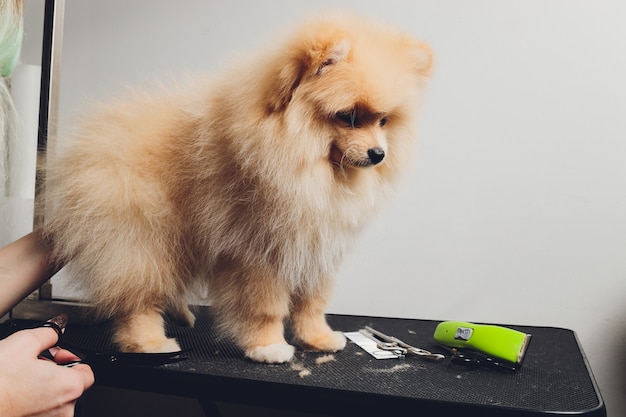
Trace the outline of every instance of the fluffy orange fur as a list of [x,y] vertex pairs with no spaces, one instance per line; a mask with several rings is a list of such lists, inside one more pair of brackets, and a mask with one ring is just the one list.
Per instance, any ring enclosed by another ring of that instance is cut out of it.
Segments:
[[295,350],[284,338],[284,323],[291,324],[298,345],[321,351],[338,351],[346,345],[344,335],[329,328],[324,315],[334,276],[354,238],[388,196],[391,183],[410,163],[419,93],[431,67],[431,49],[406,34],[359,18],[343,16],[306,21],[289,39],[232,68],[211,81],[199,80],[189,87],[161,93],[135,92],[125,99],[106,104],[89,116],[67,151],[49,163],[47,191],[54,209],[46,222],[44,233],[54,242],[56,260],[68,263],[73,280],[85,288],[99,315],[116,319],[115,341],[123,351],[158,352],[179,350],[178,342],[165,336],[162,314],[166,312],[192,326],[194,319],[186,304],[186,294],[199,283],[207,287],[212,306],[226,335],[232,337],[250,359],[262,362],[290,361]]

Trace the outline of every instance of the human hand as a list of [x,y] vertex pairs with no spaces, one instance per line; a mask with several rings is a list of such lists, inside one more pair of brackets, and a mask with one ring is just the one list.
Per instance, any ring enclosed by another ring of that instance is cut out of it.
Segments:
[[[6,417],[45,416],[74,416],[75,401],[94,383],[94,374],[87,364],[79,364],[72,367],[58,366],[61,364],[79,360],[73,353],[55,346],[58,341],[58,335],[54,328],[41,327],[19,331],[0,341],[0,416]],[[48,349],[54,360],[40,359],[39,354]]]

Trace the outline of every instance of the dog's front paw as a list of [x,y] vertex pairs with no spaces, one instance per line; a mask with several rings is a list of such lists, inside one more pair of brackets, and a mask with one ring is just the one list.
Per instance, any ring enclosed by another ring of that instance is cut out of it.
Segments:
[[344,349],[346,345],[346,338],[342,332],[336,331],[331,331],[317,337],[302,341],[303,345],[313,350],[327,352],[336,352]]
[[245,355],[252,360],[257,362],[272,363],[281,363],[288,362],[292,359],[295,352],[294,346],[284,343],[278,343],[264,346],[257,346],[250,348],[245,351]]

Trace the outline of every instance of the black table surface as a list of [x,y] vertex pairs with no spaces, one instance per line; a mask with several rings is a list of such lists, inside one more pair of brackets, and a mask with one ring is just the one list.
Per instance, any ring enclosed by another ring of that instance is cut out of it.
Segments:
[[[458,412],[476,412],[483,416],[514,416],[565,415],[606,416],[605,406],[575,332],[567,329],[550,327],[507,326],[533,335],[522,366],[516,372],[480,366],[472,367],[451,363],[449,358],[442,362],[432,362],[417,357],[377,360],[350,340],[343,351],[331,354],[298,350],[292,362],[278,365],[260,364],[249,361],[230,341],[219,338],[208,307],[196,308],[197,321],[193,329],[167,323],[168,334],[178,339],[186,359],[179,362],[156,366],[109,364],[93,366],[97,384],[130,389],[198,398],[203,403],[222,401],[276,408],[314,412],[327,415],[366,415],[398,413],[410,410],[412,414]],[[368,326],[397,337],[412,345],[436,352],[447,353],[431,337],[439,321],[343,315],[328,315],[328,321],[334,329],[349,332]],[[71,318],[62,341],[67,344],[87,350],[112,351],[110,322],[89,326],[72,324]],[[24,320],[13,320],[0,325],[0,337],[33,324]]]

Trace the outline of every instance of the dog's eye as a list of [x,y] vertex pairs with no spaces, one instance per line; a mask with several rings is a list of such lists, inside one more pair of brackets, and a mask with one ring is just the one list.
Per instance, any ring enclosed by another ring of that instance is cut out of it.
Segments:
[[385,117],[381,118],[379,122],[379,126],[383,127],[384,126],[386,125],[388,120],[386,119],[388,118]]
[[336,116],[336,118],[342,122],[349,124],[353,123],[352,122],[352,118],[351,113],[337,113]]
[[351,126],[354,127],[357,122],[356,111],[352,110],[348,112],[341,112],[336,114],[335,117],[341,122]]

